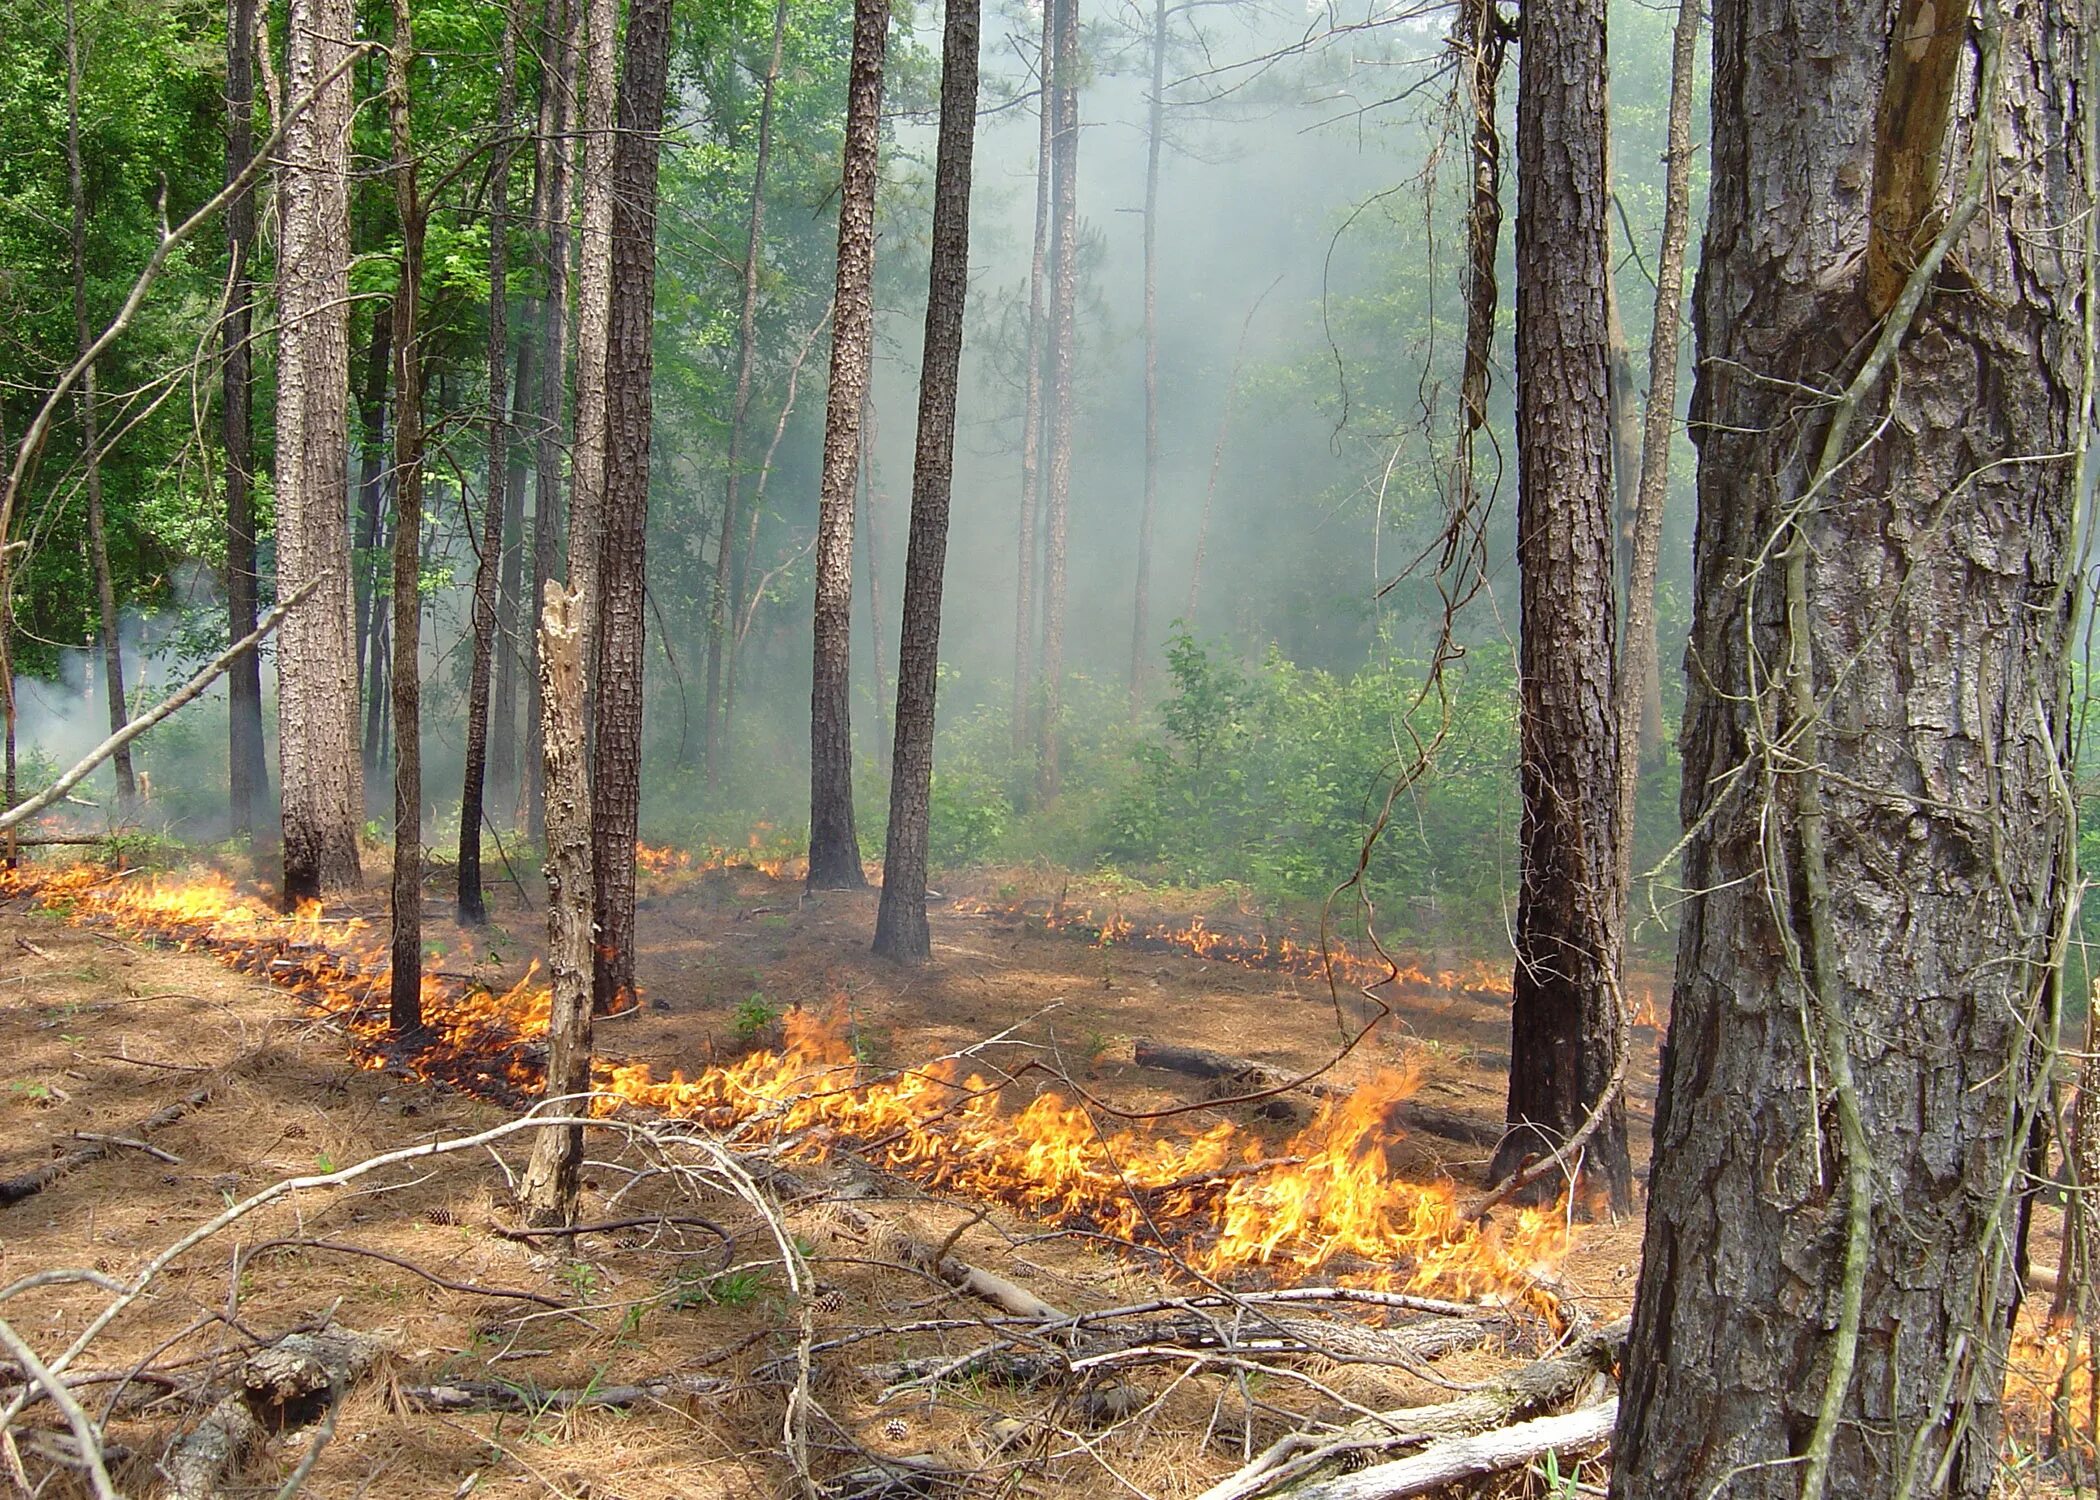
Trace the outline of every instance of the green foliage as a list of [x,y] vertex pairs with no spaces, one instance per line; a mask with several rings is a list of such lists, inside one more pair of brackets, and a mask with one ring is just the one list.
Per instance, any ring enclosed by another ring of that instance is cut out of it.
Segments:
[[732,1018],[732,1034],[740,1043],[750,1043],[770,1033],[780,1020],[782,1012],[761,994],[754,993],[739,1004]]

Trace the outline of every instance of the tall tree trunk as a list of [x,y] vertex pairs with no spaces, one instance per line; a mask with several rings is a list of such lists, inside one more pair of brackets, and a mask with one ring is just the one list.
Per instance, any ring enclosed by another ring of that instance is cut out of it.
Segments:
[[348,374],[348,156],[352,111],[349,73],[342,66],[357,30],[349,0],[290,0],[285,88],[292,99],[314,96],[314,104],[288,121],[281,153],[279,198],[283,214],[278,276],[280,347],[277,375],[276,484],[279,588],[285,596],[319,578],[318,598],[287,617],[278,639],[279,733],[285,900],[295,902],[358,885],[363,788],[355,734],[358,691],[352,638],[353,604],[347,513]]
[[394,724],[394,840],[391,889],[390,1026],[399,1035],[421,1029],[422,897],[420,694],[420,543],[422,527],[422,357],[419,311],[425,216],[419,194],[408,75],[415,54],[409,0],[393,0],[394,33],[388,59],[388,91],[396,207],[402,236],[401,274],[394,299],[395,409],[391,699]]
[[860,446],[859,485],[865,522],[862,543],[869,609],[869,632],[872,692],[878,742],[884,745],[884,771],[890,769],[891,723],[885,706],[888,698],[883,656],[884,610],[882,600],[880,560],[880,519],[878,513],[874,454],[877,446],[877,414],[871,391],[863,409],[863,440]]
[[[569,212],[571,147],[568,140],[583,0],[550,0],[546,54],[553,66],[543,71],[536,162],[544,286],[537,325],[541,343],[536,394],[536,436],[531,602],[525,616],[536,623],[547,586],[555,576],[563,524],[561,483],[568,363]],[[534,690],[528,703],[526,827],[533,838],[544,834],[543,694]],[[536,685],[544,678],[537,661],[541,633],[536,627],[528,633],[532,680]]]
[[[610,306],[615,248],[613,240],[617,0],[575,0],[585,11],[582,219],[579,248],[575,427],[569,515],[568,587],[583,599],[586,662],[596,663],[601,618],[599,570],[606,514],[607,374]],[[587,723],[595,684],[586,678]]]
[[733,622],[741,617],[745,579],[741,560],[736,551],[740,520],[743,447],[756,356],[759,279],[764,227],[764,190],[770,158],[775,92],[781,65],[787,12],[785,0],[776,0],[770,59],[764,79],[750,204],[739,321],[737,376],[726,465],[725,500],[711,591],[706,684],[703,715],[706,779],[710,792],[718,786],[727,733],[723,664],[725,655],[733,654]]
[[528,474],[528,445],[525,439],[529,428],[537,342],[527,305],[526,326],[520,330],[511,395],[508,465],[500,524],[502,547],[499,567],[493,692],[490,719],[486,802],[502,816],[515,819],[519,788],[517,737],[521,666],[521,640],[530,612],[524,597],[526,555],[524,497]]
[[1656,588],[1663,518],[1668,493],[1670,449],[1676,432],[1679,343],[1689,224],[1691,120],[1701,6],[1694,0],[1681,0],[1673,36],[1671,88],[1668,109],[1664,225],[1658,261],[1656,301],[1649,342],[1649,389],[1644,413],[1626,580],[1625,638],[1621,644],[1618,715],[1620,731],[1616,885],[1622,909],[1629,899],[1640,776],[1660,753],[1661,723],[1656,610]]
[[1519,718],[1523,864],[1517,916],[1508,1130],[1491,1163],[1490,1177],[1504,1180],[1529,1161],[1567,1150],[1595,1111],[1601,1120],[1577,1156],[1536,1179],[1532,1191],[1547,1197],[1578,1180],[1618,1212],[1631,1207],[1631,1171],[1617,1069],[1621,1043],[1617,977],[1621,920],[1614,888],[1617,739],[1614,698],[1613,505],[1609,389],[1605,0],[1553,0],[1528,12],[1519,60],[1517,270],[1518,545],[1522,615]]
[[1147,125],[1147,163],[1143,214],[1144,436],[1144,473],[1138,535],[1130,675],[1131,708],[1134,714],[1142,701],[1146,671],[1153,647],[1149,617],[1152,551],[1160,462],[1159,401],[1159,343],[1157,282],[1158,252],[1157,220],[1165,114],[1164,97],[1168,18],[1167,0],[1154,0],[1151,46],[1151,80]]
[[1057,12],[1054,97],[1052,279],[1049,327],[1051,365],[1043,663],[1044,708],[1040,724],[1038,787],[1045,799],[1056,796],[1061,780],[1060,738],[1067,594],[1067,565],[1074,400],[1077,225],[1076,178],[1079,137],[1078,71],[1080,66],[1078,0],[1046,0]]
[[[88,542],[96,586],[111,732],[120,731],[129,718],[124,685],[120,626],[108,550],[100,467],[97,372],[90,364],[83,374],[78,394],[87,496]],[[88,321],[86,285],[86,237],[87,209],[80,134],[81,68],[76,4],[67,0],[64,8],[67,73],[67,152],[71,218],[70,246],[73,301],[78,354],[86,355],[94,336]],[[125,747],[113,757],[119,807],[129,808],[136,799],[136,782],[129,750]]]
[[[2066,676],[2079,579],[2073,536],[2092,383],[2090,16],[2059,6],[1982,7],[1979,25],[1916,1],[1806,13],[1786,0],[1718,0],[1710,213],[1697,293],[1699,500],[1684,758],[1684,924],[1658,1105],[1643,1258],[1617,1430],[1614,1496],[1984,1496],[1994,1493],[2020,1182],[2031,1129],[2048,1104],[2054,977],[2076,876]],[[1891,120],[1927,94],[1890,54],[1933,47],[1940,27],[1957,35],[1952,65],[1976,95],[1936,128],[1896,131]],[[1902,289],[1884,305],[1866,248],[1880,234],[1901,248]],[[1943,152],[1959,187],[1912,197],[1883,187],[1940,175]],[[1915,219],[1876,217],[1893,200]]]
[[481,855],[484,797],[487,783],[490,699],[498,623],[498,594],[506,542],[504,524],[509,492],[508,411],[508,243],[512,116],[514,112],[518,17],[515,0],[507,6],[500,50],[496,129],[499,141],[492,168],[489,270],[487,489],[472,603],[472,653],[467,710],[466,748],[457,863],[457,915],[464,925],[485,925],[488,919],[482,887]]
[[853,504],[861,421],[873,351],[874,216],[889,0],[856,0],[843,156],[833,333],[821,481],[814,617],[809,888],[862,888],[866,883],[860,860],[852,799],[850,620],[852,592]]
[[1038,153],[1035,178],[1036,197],[1029,277],[1029,302],[1025,349],[1022,467],[1018,521],[1015,640],[1011,737],[1015,758],[1032,753],[1038,741],[1034,722],[1036,689],[1033,678],[1039,648],[1037,582],[1040,569],[1039,518],[1042,505],[1041,442],[1043,419],[1044,307],[1055,129],[1054,58],[1056,47],[1056,6],[1044,0],[1039,63]]
[[[253,191],[245,188],[228,203],[229,296],[222,324],[222,432],[226,456],[227,554],[226,583],[229,641],[238,641],[255,630],[259,606],[253,492],[253,385],[251,348],[253,281],[251,266],[257,231]],[[259,653],[245,652],[229,670],[229,819],[232,833],[253,843],[262,835],[268,793]],[[227,127],[226,180],[230,186],[254,161],[254,70],[257,0],[228,0],[226,109]]]
[[[373,332],[366,348],[363,379],[357,400],[360,460],[357,490],[359,506],[355,547],[355,658],[358,682],[364,683],[376,629],[382,617],[374,602],[381,572],[375,557],[383,535],[389,476],[388,438],[385,426],[386,398],[392,367],[392,312],[390,303],[372,305]],[[378,780],[376,769],[366,762],[367,780]]]
[[669,64],[672,0],[629,0],[615,161],[614,266],[607,389],[608,428],[604,546],[600,575],[602,628],[597,653],[597,712],[592,749],[594,914],[597,932],[593,1003],[602,1014],[636,1003],[634,930],[646,643],[645,541],[649,494],[658,173]]
[[959,368],[968,278],[969,214],[979,55],[979,0],[946,0],[928,293],[899,657],[895,744],[884,871],[873,946],[876,953],[898,960],[923,960],[931,955],[926,903],[930,798],[942,595],[952,479]]
[[[584,716],[583,642],[586,638],[581,596],[550,579],[535,650],[543,715],[545,757],[548,972],[551,996],[544,1098],[568,1100],[589,1090],[592,1042],[593,906],[591,793]],[[531,1222],[542,1226],[573,1223],[582,1149],[582,1128],[567,1126],[538,1131],[519,1193]],[[569,1116],[584,1113],[580,1103],[556,1109]]]

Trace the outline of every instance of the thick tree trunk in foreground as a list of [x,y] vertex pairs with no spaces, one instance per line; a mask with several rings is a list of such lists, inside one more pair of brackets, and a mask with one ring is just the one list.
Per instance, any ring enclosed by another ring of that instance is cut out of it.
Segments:
[[1869,305],[1867,184],[1889,55],[1929,6],[1833,7],[1809,17],[1787,0],[1721,0],[1716,6],[1711,210],[1697,296],[1699,491],[1690,690],[1683,736],[1686,900],[1612,1490],[1622,1497],[1987,1496],[1995,1474],[2018,1173],[2048,1085],[2031,1040],[2049,1029],[2053,958],[2069,872],[2065,669],[2076,565],[2068,555],[2087,402],[2089,129],[2081,68],[2092,37],[2087,18],[2054,5],[1983,9],[1980,100],[1952,135],[1946,188],[1916,208],[1924,223],[1876,225],[1916,263],[1885,321]]
[[1056,796],[1061,778],[1060,734],[1067,593],[1067,564],[1074,399],[1077,224],[1076,179],[1079,137],[1078,79],[1079,49],[1078,0],[1045,0],[1056,11],[1056,50],[1052,71],[1054,90],[1052,273],[1049,326],[1050,390],[1048,395],[1050,449],[1048,465],[1042,678],[1043,710],[1040,722],[1038,789],[1045,798]]
[[[590,783],[584,723],[583,621],[581,596],[550,580],[538,636],[537,657],[545,752],[548,973],[551,1000],[544,1096],[552,1101],[584,1093],[590,1086],[593,958]],[[539,1130],[519,1193],[532,1224],[551,1225],[573,1222],[583,1131],[573,1126]],[[554,1105],[556,1112],[578,1114],[580,1108]]]
[[388,65],[389,107],[397,211],[403,240],[399,285],[394,298],[395,430],[391,704],[394,722],[394,839],[391,888],[390,1025],[397,1034],[421,1029],[422,945],[422,898],[420,690],[420,539],[422,527],[422,361],[419,297],[426,219],[418,188],[408,80],[414,49],[409,0],[393,0],[394,30]]
[[725,682],[724,661],[734,661],[736,620],[742,616],[745,568],[736,550],[742,506],[743,451],[756,355],[760,264],[764,234],[766,178],[770,159],[775,93],[781,65],[787,13],[786,0],[776,0],[770,58],[763,85],[748,222],[739,323],[737,374],[726,465],[725,501],[711,592],[704,716],[704,753],[709,791],[717,787],[728,734],[730,691]]
[[833,335],[822,467],[814,617],[809,888],[862,888],[866,883],[858,847],[852,798],[852,747],[850,718],[853,503],[862,414],[873,353],[874,216],[889,0],[856,0],[843,157]]
[[968,272],[970,195],[979,56],[978,0],[947,0],[929,276],[907,566],[899,654],[895,744],[884,873],[873,947],[879,955],[920,961],[931,956],[926,904],[929,816],[941,608],[951,489],[959,371]]
[[1656,301],[1648,351],[1649,387],[1643,418],[1625,589],[1625,639],[1620,643],[1617,887],[1622,911],[1630,896],[1634,834],[1641,772],[1660,754],[1661,717],[1655,589],[1668,484],[1670,450],[1677,428],[1678,367],[1693,147],[1690,130],[1701,6],[1694,0],[1681,0],[1673,38],[1671,91],[1668,109],[1664,228],[1658,258]]
[[607,442],[605,526],[599,583],[601,631],[597,646],[597,709],[592,748],[594,915],[598,930],[593,1002],[601,1014],[636,1003],[634,930],[646,633],[645,542],[649,495],[652,408],[651,391],[658,174],[671,38],[672,0],[630,0],[614,162],[613,281],[607,378]]
[[[121,629],[109,556],[101,477],[97,377],[92,364],[83,373],[78,398],[82,429],[89,549],[95,581],[111,732],[121,731],[128,718],[121,644]],[[88,217],[80,135],[81,71],[77,10],[74,0],[65,0],[65,32],[67,71],[67,153],[71,207],[70,241],[73,299],[78,353],[85,355],[93,339],[88,319],[86,287],[86,230]],[[128,808],[136,800],[136,783],[129,749],[119,750],[113,760],[119,807]]]
[[482,886],[481,855],[484,799],[487,783],[491,693],[498,621],[498,595],[506,543],[503,526],[509,491],[508,373],[508,234],[511,149],[507,142],[515,100],[517,17],[514,5],[507,11],[500,54],[496,129],[506,142],[497,146],[492,173],[490,221],[487,432],[488,458],[483,523],[472,597],[472,655],[467,709],[466,746],[457,863],[457,915],[462,924],[481,925],[488,921]]
[[[222,324],[222,429],[226,460],[226,582],[229,640],[235,642],[254,630],[259,608],[253,494],[253,365],[250,347],[253,288],[251,264],[257,237],[253,188],[242,192],[227,205],[229,296]],[[232,833],[253,843],[263,831],[268,791],[259,655],[245,653],[229,670],[229,820]],[[254,59],[258,0],[229,0],[227,30],[227,182],[236,181],[254,160]]]
[[1036,743],[1034,669],[1038,652],[1037,587],[1040,564],[1038,525],[1042,503],[1041,454],[1045,292],[1048,232],[1051,209],[1051,162],[1055,121],[1052,84],[1052,60],[1055,48],[1055,7],[1045,2],[1039,60],[1039,125],[1035,212],[1029,275],[1029,299],[1025,352],[1021,487],[1019,500],[1015,640],[1011,740],[1015,757],[1031,752]]
[[359,884],[363,786],[354,727],[359,697],[351,632],[353,603],[347,520],[348,365],[348,160],[352,81],[342,65],[356,30],[350,0],[291,0],[285,91],[295,100],[319,91],[313,106],[291,120],[282,145],[279,196],[284,221],[279,255],[276,486],[279,589],[284,597],[318,577],[320,598],[286,618],[278,648],[280,765],[285,899],[290,903]]
[[1517,917],[1508,1132],[1489,1172],[1497,1180],[1568,1145],[1602,1103],[1603,1118],[1575,1160],[1537,1178],[1536,1189],[1549,1199],[1577,1173],[1618,1212],[1631,1207],[1631,1174],[1622,1104],[1613,1092],[1620,1039],[1617,969],[1620,921],[1615,893],[1616,729],[1614,698],[1613,503],[1608,359],[1604,0],[1557,0],[1529,12],[1519,60],[1517,269],[1518,547],[1521,581],[1520,720],[1523,869]]
[[[551,67],[543,75],[536,157],[538,226],[544,248],[544,294],[540,301],[538,332],[541,342],[538,366],[531,588],[525,618],[536,623],[547,584],[555,577],[563,525],[561,480],[568,366],[569,215],[571,146],[568,137],[583,0],[551,0],[546,48]],[[525,825],[533,838],[544,833],[543,697],[534,689],[528,703]],[[531,681],[539,683],[537,623],[527,631]]]

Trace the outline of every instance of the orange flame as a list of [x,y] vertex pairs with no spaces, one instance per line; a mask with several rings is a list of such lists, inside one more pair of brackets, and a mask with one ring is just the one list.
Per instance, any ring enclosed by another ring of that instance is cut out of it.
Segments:
[[[593,1065],[603,1114],[628,1106],[699,1121],[740,1139],[771,1141],[791,1157],[820,1158],[839,1143],[931,1189],[1002,1203],[1045,1222],[1166,1256],[1188,1274],[1293,1283],[1319,1274],[1378,1288],[1513,1301],[1551,1312],[1555,1303],[1539,1281],[1567,1250],[1567,1232],[1558,1213],[1526,1211],[1482,1227],[1465,1219],[1449,1183],[1412,1183],[1391,1171],[1387,1149],[1400,1137],[1395,1108],[1414,1088],[1412,1075],[1388,1072],[1322,1107],[1310,1124],[1277,1150],[1224,1121],[1209,1128],[1105,1132],[1087,1111],[1051,1092],[1009,1109],[997,1087],[949,1062],[880,1075],[857,1062],[841,1022],[798,1009],[786,1016],[784,1045],[689,1078],[602,1058]],[[539,1089],[550,996],[533,972],[502,994],[426,976],[422,993],[428,1034],[410,1051],[387,1030],[385,956],[362,919],[329,920],[315,904],[285,916],[212,874],[167,881],[78,866],[51,872],[0,873],[0,893],[29,895],[78,924],[114,925],[200,951],[275,982],[343,1024],[360,1067],[401,1066],[427,1079],[502,1100]]]

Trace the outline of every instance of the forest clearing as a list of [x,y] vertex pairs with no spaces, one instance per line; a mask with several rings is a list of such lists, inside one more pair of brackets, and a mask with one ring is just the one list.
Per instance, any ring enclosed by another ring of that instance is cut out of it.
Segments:
[[0,1165],[0,1490],[57,1497],[790,1497],[794,1500],[1987,1500],[2100,1493],[2100,940],[2092,439],[2100,418],[2100,25],[2065,0],[0,0]]

